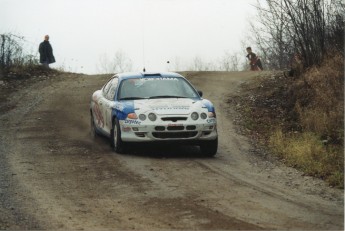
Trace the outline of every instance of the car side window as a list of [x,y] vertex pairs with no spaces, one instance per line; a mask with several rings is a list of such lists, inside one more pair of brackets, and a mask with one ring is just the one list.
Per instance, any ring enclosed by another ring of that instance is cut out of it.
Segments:
[[194,90],[191,86],[189,86],[187,82],[181,82],[182,84],[181,89],[183,89],[183,93],[184,92],[186,96],[191,97],[197,97],[197,96]]
[[114,99],[115,94],[117,89],[118,82],[118,78],[116,77],[111,81],[110,86],[110,87],[106,95],[106,98],[109,100],[113,101]]
[[111,83],[113,79],[113,78],[109,80],[108,81],[104,86],[102,90],[103,96],[107,96],[106,95],[111,85]]

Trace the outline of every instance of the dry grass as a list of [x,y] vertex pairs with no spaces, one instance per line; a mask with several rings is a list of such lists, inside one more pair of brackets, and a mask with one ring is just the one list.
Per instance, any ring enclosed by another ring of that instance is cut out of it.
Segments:
[[242,116],[242,125],[249,130],[249,135],[255,136],[258,140],[286,163],[303,171],[307,174],[324,179],[332,185],[340,188],[344,188],[344,58],[341,54],[332,55],[324,61],[321,66],[308,69],[298,77],[285,77],[281,74],[267,74],[264,78],[260,77],[244,86],[247,93],[236,100],[235,105],[243,105],[238,109]]
[[272,133],[269,139],[269,146],[271,150],[281,158],[288,165],[302,170],[305,174],[310,175],[324,179],[331,185],[341,188],[343,187],[343,178],[344,172],[343,168],[344,158],[342,150],[340,147],[332,146],[325,146],[316,134],[307,132],[301,133],[283,134],[282,130],[277,130]]
[[[295,109],[299,116],[301,125],[304,131],[312,132],[321,135],[323,139],[327,139],[330,143],[343,143],[344,131],[343,123],[344,119],[344,60],[341,55],[337,55],[326,60],[321,67],[315,67],[308,70],[296,84],[300,84],[303,81],[307,91],[309,91],[309,99],[302,98],[309,103],[301,106],[300,99],[297,100]],[[299,93],[295,93],[301,98],[304,97]]]
[[290,90],[296,101],[294,103],[294,111],[297,116],[297,121],[301,129],[299,132],[293,132],[286,130],[283,132],[279,127],[270,134],[269,141],[269,145],[274,152],[281,156],[287,164],[291,165],[303,170],[307,174],[322,178],[329,182],[332,185],[343,188],[344,170],[344,153],[343,149],[344,131],[344,60],[341,55],[336,55],[325,60],[320,67],[314,67],[308,70],[295,81],[291,83]]

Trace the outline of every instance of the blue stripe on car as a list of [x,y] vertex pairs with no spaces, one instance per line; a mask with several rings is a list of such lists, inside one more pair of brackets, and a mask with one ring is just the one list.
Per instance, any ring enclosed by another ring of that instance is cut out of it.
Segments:
[[134,113],[135,112],[134,107],[134,102],[133,100],[130,100],[126,101],[116,102],[116,106],[115,107],[112,111],[112,116],[114,116],[115,115],[118,120],[124,120],[126,119],[128,114],[130,113]]
[[203,99],[202,102],[204,105],[205,106],[206,106],[209,112],[215,112],[214,106],[213,105],[209,100]]

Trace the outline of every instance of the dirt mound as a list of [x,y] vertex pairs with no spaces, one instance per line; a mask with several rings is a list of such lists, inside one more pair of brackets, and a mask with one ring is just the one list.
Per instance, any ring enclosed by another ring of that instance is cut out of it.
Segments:
[[285,75],[281,72],[269,73],[262,73],[256,78],[241,85],[242,94],[229,97],[228,102],[239,114],[236,123],[240,125],[241,132],[249,136],[272,154],[278,157],[286,164],[297,168],[306,174],[324,179],[332,186],[343,188],[344,171],[343,142],[343,74],[338,71],[342,65],[335,66],[335,62],[331,62],[334,68],[330,68],[329,64],[316,68],[311,69],[299,77],[293,77]]

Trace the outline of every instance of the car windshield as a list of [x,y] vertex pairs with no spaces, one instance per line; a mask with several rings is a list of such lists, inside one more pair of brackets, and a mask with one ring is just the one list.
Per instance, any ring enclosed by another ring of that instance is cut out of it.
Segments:
[[127,79],[122,81],[120,87],[118,97],[119,100],[147,99],[160,98],[195,98],[199,97],[198,93],[195,90],[185,79],[181,78],[173,78],[175,77],[167,78],[163,77],[159,78],[155,77],[156,78],[147,78]]

